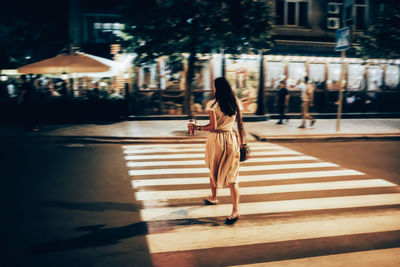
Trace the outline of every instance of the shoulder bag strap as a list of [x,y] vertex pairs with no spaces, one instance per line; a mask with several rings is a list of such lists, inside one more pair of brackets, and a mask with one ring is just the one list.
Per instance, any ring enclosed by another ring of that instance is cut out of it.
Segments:
[[[239,134],[239,141],[240,145],[245,144],[245,135],[244,131],[242,118],[241,113],[239,107],[238,110],[236,114],[237,125]],[[243,142],[240,141],[244,140],[243,141]]]

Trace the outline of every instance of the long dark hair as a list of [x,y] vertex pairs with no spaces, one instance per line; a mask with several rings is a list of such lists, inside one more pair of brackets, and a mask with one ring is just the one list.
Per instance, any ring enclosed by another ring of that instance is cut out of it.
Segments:
[[214,104],[212,105],[214,105],[218,102],[219,105],[221,110],[225,115],[230,116],[234,115],[239,110],[235,95],[234,94],[229,83],[228,82],[224,77],[220,77],[214,80],[215,90],[215,96],[216,100]]

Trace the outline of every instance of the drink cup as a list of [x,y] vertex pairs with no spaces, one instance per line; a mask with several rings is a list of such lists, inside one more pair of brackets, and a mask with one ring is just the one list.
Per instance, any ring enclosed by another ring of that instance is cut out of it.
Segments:
[[194,130],[189,128],[189,125],[194,125],[195,124],[195,120],[193,119],[189,119],[188,122],[187,126],[188,124],[188,131],[190,135],[194,135]]

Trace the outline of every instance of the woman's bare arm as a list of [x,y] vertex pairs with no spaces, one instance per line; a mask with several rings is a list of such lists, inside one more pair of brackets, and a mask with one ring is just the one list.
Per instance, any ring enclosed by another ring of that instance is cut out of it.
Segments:
[[213,131],[215,130],[217,125],[216,124],[216,116],[214,111],[212,110],[210,110],[208,111],[209,115],[209,123],[206,125],[202,126],[194,125],[196,131],[197,127],[200,127],[200,130],[203,131]]

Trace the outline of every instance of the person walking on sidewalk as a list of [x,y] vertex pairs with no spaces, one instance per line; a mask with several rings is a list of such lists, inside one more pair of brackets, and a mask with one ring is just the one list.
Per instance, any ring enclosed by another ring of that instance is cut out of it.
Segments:
[[[207,139],[205,157],[206,163],[210,171],[210,183],[211,195],[204,201],[208,205],[214,205],[218,204],[217,195],[217,189],[224,187],[229,186],[233,205],[232,213],[226,220],[227,225],[236,222],[239,218],[239,189],[237,181],[240,156],[240,146],[244,145],[245,134],[241,118],[240,105],[233,92],[228,82],[224,77],[215,79],[213,88],[215,97],[215,101],[210,101],[207,107],[210,122],[207,125],[201,126],[193,124],[188,124],[189,130],[210,131]],[[239,133],[239,138],[234,130],[235,122],[237,125]]]
[[39,99],[36,90],[31,81],[28,81],[27,75],[21,75],[20,80],[21,78],[20,93],[18,102],[22,105],[22,110],[24,130],[27,132],[32,131],[39,131],[38,107]]
[[309,107],[313,106],[313,95],[314,91],[313,86],[309,81],[308,77],[304,78],[305,83],[300,84],[301,95],[302,103],[302,124],[298,127],[301,128],[305,128],[306,126],[306,119],[311,120],[310,126],[314,125],[316,121],[308,112]]
[[279,120],[277,123],[278,124],[283,124],[283,120],[286,119],[288,122],[288,116],[285,116],[285,112],[287,105],[288,107],[289,97],[290,97],[288,89],[287,90],[285,81],[281,81],[280,84],[280,89],[278,93],[278,111],[280,115]]

